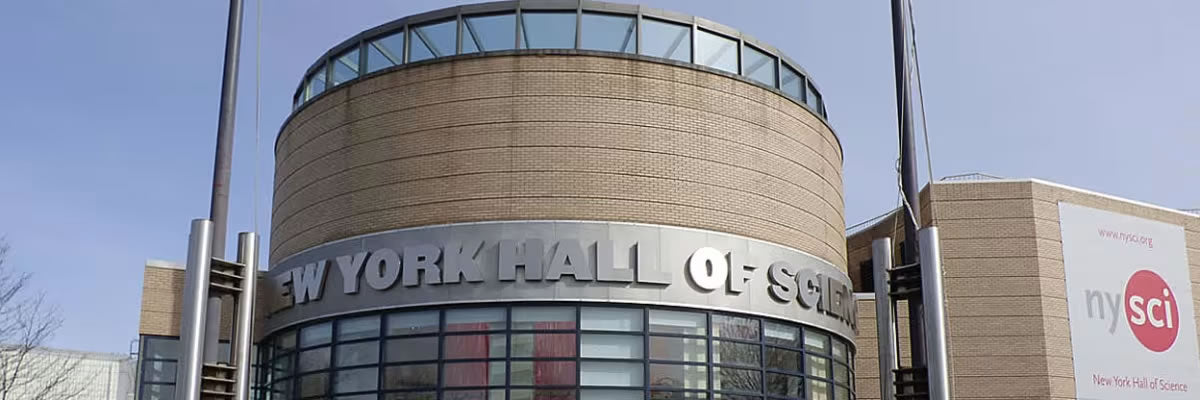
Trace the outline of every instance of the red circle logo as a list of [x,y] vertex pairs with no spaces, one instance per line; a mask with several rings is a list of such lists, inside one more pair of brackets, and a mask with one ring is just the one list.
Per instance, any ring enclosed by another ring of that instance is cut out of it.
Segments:
[[1149,270],[1141,270],[1134,273],[1130,278],[1125,289],[1125,311],[1128,323],[1134,335],[1144,347],[1154,352],[1162,352],[1171,348],[1176,341],[1179,329],[1179,312],[1174,292],[1158,274]]

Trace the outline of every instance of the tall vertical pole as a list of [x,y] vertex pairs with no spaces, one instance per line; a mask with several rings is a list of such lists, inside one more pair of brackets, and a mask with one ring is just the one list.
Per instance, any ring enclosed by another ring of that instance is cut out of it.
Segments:
[[883,238],[872,241],[873,277],[874,281],[879,369],[880,377],[880,398],[884,400],[895,400],[895,377],[894,372],[898,367],[898,354],[897,335],[895,323],[894,305],[891,300],[890,275],[890,270],[893,265],[892,248],[892,238]]
[[[219,112],[212,192],[210,207],[210,219],[213,223],[212,254],[218,258],[225,259],[225,239],[227,228],[229,185],[231,172],[232,152],[235,123],[236,98],[243,12],[243,0],[230,0]],[[208,302],[205,330],[204,362],[215,363],[218,359],[222,300],[217,296],[210,296]]]
[[204,349],[204,319],[209,283],[211,256],[212,222],[204,219],[196,219],[191,222],[186,270],[180,338],[181,350],[180,359],[176,374],[176,394],[174,398],[178,400],[198,400],[201,388],[202,353]]
[[254,307],[254,300],[256,295],[258,248],[258,237],[256,233],[250,232],[241,232],[239,236],[237,261],[244,266],[241,288],[238,299],[231,358],[236,366],[235,385],[235,400],[250,400],[250,388],[252,365],[252,334]]
[[[908,80],[908,19],[906,13],[905,0],[891,0],[893,33],[893,41],[898,120],[901,145],[901,181],[904,200],[905,234],[903,257],[901,262],[906,265],[918,262],[918,236],[916,222],[920,217],[920,208],[913,127],[910,86]],[[924,306],[920,296],[914,296],[908,300],[909,321],[912,361],[913,367],[923,367],[926,363],[925,357]]]
[[937,227],[927,227],[920,230],[920,241],[923,258],[921,265],[922,273],[922,294],[926,308],[925,320],[929,325],[925,328],[929,334],[927,338],[927,364],[929,400],[950,400],[949,369],[949,357],[946,337],[946,313],[943,295],[942,268],[940,261],[940,245]]

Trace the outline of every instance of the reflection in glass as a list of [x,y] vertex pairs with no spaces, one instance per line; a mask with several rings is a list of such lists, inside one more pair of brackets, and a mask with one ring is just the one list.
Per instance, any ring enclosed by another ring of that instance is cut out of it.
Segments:
[[334,393],[342,393],[368,391],[373,391],[378,389],[378,371],[376,367],[362,368],[336,371],[334,375]]
[[646,18],[643,18],[641,26],[642,34],[641,54],[656,57],[666,58],[678,61],[687,62],[691,61],[691,26],[678,24]]
[[774,87],[776,78],[777,70],[776,59],[773,57],[746,44],[743,48],[743,75],[749,78],[765,85]]
[[651,336],[649,340],[651,359],[664,360],[702,362],[707,361],[707,347],[706,340],[697,338],[686,338],[655,336]]
[[274,343],[275,343],[277,351],[287,351],[295,349],[297,342],[297,338],[296,331],[289,331],[278,336]]
[[[143,359],[178,359],[180,355],[179,348],[179,340],[173,338],[145,337],[145,343],[142,355]],[[293,345],[295,337],[293,332],[290,338]],[[287,335],[283,335],[280,340],[282,342],[284,338],[290,337]]]
[[813,400],[830,400],[829,390],[830,391],[829,383],[812,379],[808,379],[809,393],[808,399]]
[[562,330],[575,329],[575,319],[576,321],[575,309],[571,307],[516,307],[512,309],[512,330]]
[[307,350],[300,353],[298,370],[302,373],[327,368],[330,366],[330,347],[323,347],[310,350]]
[[301,397],[320,396],[326,393],[328,386],[328,372],[322,373],[304,375],[299,378],[299,389]]
[[713,337],[721,337],[757,341],[759,338],[759,321],[755,319],[718,314],[714,314],[712,318],[713,332]]
[[521,12],[521,30],[519,34],[521,48],[528,49],[570,49],[575,47],[576,12]]
[[707,326],[705,314],[699,313],[665,310],[656,310],[652,309],[649,316],[650,332],[694,335],[705,335]]
[[848,361],[848,350],[847,345],[843,342],[838,340],[834,340],[832,344],[832,352],[834,359],[839,361],[846,362]]
[[508,400],[572,400],[576,399],[574,390],[548,389],[511,389]]
[[580,363],[580,384],[584,386],[643,386],[643,378],[644,364],[640,362],[618,362],[596,361],[585,361]]
[[651,363],[649,369],[650,380],[649,385],[653,387],[659,387],[689,389],[707,389],[707,367],[702,365],[664,364]]
[[387,333],[389,336],[422,334],[439,332],[439,316],[438,311],[425,311],[423,312],[412,312],[393,314],[389,315],[387,319]]
[[471,362],[445,363],[443,369],[443,384],[448,387],[493,386],[504,385],[506,372],[504,361],[495,361],[493,362]]
[[446,311],[446,331],[451,332],[476,331],[496,330],[504,329],[506,320],[505,309],[501,308],[488,308],[486,309],[455,309]]
[[322,324],[306,327],[301,330],[300,341],[300,347],[306,347],[330,343],[332,336],[332,325],[329,323],[322,323]]
[[306,86],[306,93],[305,100],[311,99],[322,93],[325,89],[325,66],[323,63],[308,79]]
[[638,359],[643,358],[643,336],[624,335],[584,334],[581,339],[581,356],[592,358],[617,358],[621,359],[630,358],[634,358]]
[[767,368],[788,371],[793,371],[798,373],[802,372],[801,370],[803,354],[797,351],[788,350],[777,348],[767,347]]
[[781,74],[780,88],[782,92],[798,101],[803,101],[805,82],[802,76],[792,68],[785,65]]
[[762,388],[761,375],[760,371],[722,367],[713,367],[713,389],[720,391],[761,392]]
[[176,379],[177,363],[173,361],[143,361],[142,382],[174,383]]
[[403,57],[404,36],[403,32],[398,32],[393,34],[368,43],[367,46],[367,71],[368,73],[403,63]]
[[394,366],[388,366],[385,370],[385,376],[384,389],[398,389],[431,388],[437,386],[438,374],[437,364],[430,364],[425,364]]
[[821,97],[816,91],[815,87],[810,83],[807,86],[807,91],[806,96],[807,104],[815,111],[820,112],[821,108]]
[[733,73],[738,73],[738,54],[737,52],[738,42],[729,38],[702,30],[698,30],[696,40],[696,59],[694,63],[711,67]]
[[839,386],[835,386],[835,398],[838,400],[850,400],[850,394],[849,390],[845,387]]
[[839,363],[834,363],[834,379],[836,383],[849,384],[850,380],[850,375],[849,370],[846,365]]
[[574,357],[576,352],[575,334],[512,334],[511,339],[511,357],[532,357],[543,358],[566,357]]
[[385,393],[383,399],[388,400],[436,400],[436,392],[395,392],[393,393]]
[[643,310],[634,308],[605,308],[583,307],[581,310],[581,329],[586,330],[621,331],[643,331]]
[[368,316],[340,321],[338,323],[338,341],[344,341],[377,337],[379,334],[379,316]]
[[463,18],[463,28],[462,49],[463,54],[485,51],[509,50],[515,47],[516,21],[514,14],[474,16]]
[[[709,398],[706,392],[691,392],[677,391],[655,390],[650,390],[650,398],[654,400],[705,400]],[[720,396],[720,394],[716,394],[715,396]],[[721,397],[713,397],[717,399]],[[754,400],[762,400],[760,399],[752,399]],[[747,400],[752,400],[750,399],[744,399]]]
[[644,393],[640,390],[605,389],[585,389],[580,391],[580,400],[644,400]]
[[767,393],[771,395],[794,397],[802,397],[804,394],[804,378],[796,376],[774,373],[767,373]]
[[807,360],[807,375],[828,379],[830,376],[829,368],[830,360],[826,358],[812,355],[808,355]]
[[338,345],[336,349],[336,360],[335,365],[339,367],[363,365],[377,363],[379,355],[379,341],[368,341],[358,343]]
[[454,55],[456,51],[456,20],[442,22],[412,27],[409,37],[410,47],[409,62],[414,62],[439,57]]
[[279,377],[284,377],[292,375],[292,355],[288,355],[275,359],[272,364],[275,375]]
[[448,390],[443,393],[442,400],[501,400],[505,399],[505,389],[493,389],[487,390],[477,389],[475,390]]
[[398,339],[388,339],[386,346],[386,356],[385,360],[389,362],[397,362],[431,360],[437,359],[438,355],[438,338],[433,336],[427,337],[404,338]]
[[461,335],[447,336],[443,339],[444,343],[444,358],[449,359],[472,359],[495,358],[505,357],[506,339],[504,334],[494,334],[490,335]]
[[576,361],[513,361],[510,365],[511,370],[509,378],[512,385],[535,385],[539,386],[574,385],[576,377]]
[[592,13],[584,13],[581,18],[580,47],[582,49],[630,53],[634,53],[636,45],[636,19],[630,16]]
[[740,365],[755,367],[761,366],[760,346],[756,344],[749,344],[721,341],[713,341],[713,351],[714,363]]
[[336,86],[358,77],[359,73],[359,51],[357,47],[345,53],[336,58],[333,63],[332,74],[332,85]]
[[804,336],[805,349],[810,352],[825,354],[829,354],[829,345],[830,337],[826,334],[810,329],[805,329]]

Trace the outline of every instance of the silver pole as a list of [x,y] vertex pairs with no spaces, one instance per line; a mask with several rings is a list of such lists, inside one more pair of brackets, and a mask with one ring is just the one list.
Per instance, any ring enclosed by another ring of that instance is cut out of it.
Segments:
[[889,276],[892,263],[892,243],[891,238],[883,238],[872,241],[872,258],[873,262],[878,352],[880,380],[880,392],[882,400],[894,400],[895,391],[893,371],[898,368],[896,326],[890,294]]
[[213,223],[206,219],[197,219],[192,221],[185,275],[185,282],[180,333],[181,352],[177,370],[175,400],[199,400],[201,387],[201,377],[203,362],[205,316],[209,283]]
[[258,236],[252,232],[241,232],[238,238],[238,262],[245,266],[238,302],[233,345],[231,349],[231,357],[236,368],[236,377],[235,400],[247,400],[251,399],[250,385],[252,365],[252,336],[254,305],[254,300],[256,295],[258,248]]
[[927,363],[929,383],[929,400],[950,400],[949,367],[946,334],[946,313],[943,295],[942,268],[940,261],[940,250],[938,229],[934,227],[926,227],[919,232],[920,237],[922,278],[922,294],[924,301],[926,316],[925,320]]
[[[225,259],[225,246],[228,206],[228,202],[235,120],[236,99],[243,10],[243,0],[230,0],[218,122],[213,181],[210,206],[210,218],[214,223],[213,252],[218,258]],[[219,358],[219,346],[222,299],[218,296],[213,296],[208,299],[205,356],[205,362],[216,363]]]

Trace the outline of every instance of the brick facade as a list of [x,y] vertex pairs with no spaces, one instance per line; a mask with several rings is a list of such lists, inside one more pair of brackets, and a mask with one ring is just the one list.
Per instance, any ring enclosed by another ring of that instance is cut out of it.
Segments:
[[270,254],[271,264],[308,247],[347,237],[405,227],[473,221],[561,219],[642,222],[717,230],[788,245],[845,267],[844,226],[840,146],[830,129],[808,110],[777,93],[742,80],[696,68],[630,58],[545,54],[477,57],[414,65],[340,87],[304,107],[284,126],[276,146],[276,171]]

